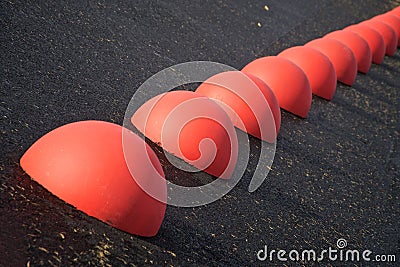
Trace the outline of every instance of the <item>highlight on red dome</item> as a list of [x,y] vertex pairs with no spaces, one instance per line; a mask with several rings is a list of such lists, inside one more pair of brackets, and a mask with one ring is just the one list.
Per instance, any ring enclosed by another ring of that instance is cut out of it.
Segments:
[[216,101],[226,112],[236,127],[256,137],[268,142],[275,142],[278,133],[280,128],[281,117],[279,104],[272,90],[261,80],[255,76],[238,71],[230,71],[220,73],[211,77],[201,84],[196,90],[196,92],[211,99]]
[[351,49],[357,61],[357,67],[358,71],[364,73],[368,73],[371,65],[372,59],[372,53],[367,41],[362,37],[356,33],[349,31],[342,30],[338,30],[327,34],[322,38],[327,38],[334,39],[341,42],[345,45]]
[[357,72],[357,62],[355,57],[352,51],[345,45],[338,41],[333,39],[323,38],[319,38],[309,42],[304,46],[313,48],[324,54],[332,63],[336,73],[337,80],[347,85],[351,86],[354,82],[356,78]]
[[286,49],[279,54],[278,53],[278,57],[282,57],[287,59],[291,61],[302,69],[306,75],[309,81],[312,93],[320,97],[328,100],[332,99],[336,90],[337,80],[336,73],[334,67],[329,58],[319,51],[315,49],[310,47],[301,46],[297,46]]
[[395,54],[397,46],[398,38],[395,30],[388,24],[379,20],[375,19],[376,20],[373,19],[362,22],[361,24],[369,27],[375,30],[380,33],[384,41],[386,48],[386,55],[391,56]]
[[366,40],[371,50],[372,56],[372,62],[376,64],[381,64],[383,61],[385,55],[386,49],[385,43],[383,38],[380,33],[373,29],[365,25],[359,24],[355,24],[357,25],[351,25],[343,29],[346,30],[351,31],[359,35]]
[[303,118],[306,118],[311,106],[312,95],[309,81],[303,70],[295,64],[287,59],[275,56],[261,57],[247,64],[242,70],[245,73],[253,75],[263,81],[274,93],[278,101],[280,107],[294,114]]

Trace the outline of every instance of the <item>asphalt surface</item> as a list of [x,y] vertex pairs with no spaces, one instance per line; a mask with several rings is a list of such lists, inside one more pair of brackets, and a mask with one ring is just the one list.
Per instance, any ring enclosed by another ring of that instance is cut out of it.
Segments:
[[[399,1],[368,0],[364,1],[335,0],[283,1],[124,1],[46,2],[0,1],[1,90],[0,103],[1,120],[0,237],[0,266],[45,266],[214,265],[248,266],[253,265],[318,265],[312,262],[258,262],[256,253],[266,245],[271,249],[314,249],[318,251],[336,246],[338,238],[346,238],[349,249],[371,250],[376,254],[396,254],[397,262],[388,266],[396,266],[400,260],[400,204],[399,200],[400,184],[399,124],[400,96],[400,50],[392,57],[385,57],[383,65],[373,65],[367,75],[359,74],[352,88],[339,83],[334,98],[329,102],[314,96],[310,113],[306,121],[282,110],[282,122],[274,163],[266,181],[255,193],[248,193],[247,188],[250,179],[252,162],[244,177],[229,194],[212,204],[195,208],[168,207],[163,223],[157,237],[143,238],[124,233],[78,211],[51,194],[27,176],[19,165],[19,158],[35,141],[50,130],[70,122],[91,119],[103,120],[122,124],[126,107],[135,90],[151,75],[173,64],[195,60],[210,60],[240,68],[257,57],[276,54],[288,47],[299,45],[328,33],[387,11],[399,5]],[[192,175],[176,170],[160,155],[167,179],[192,179]],[[323,264],[361,266],[366,263],[327,262]],[[202,173],[195,175],[199,179],[209,179],[208,175]],[[257,140],[251,138],[252,146],[257,152]]]

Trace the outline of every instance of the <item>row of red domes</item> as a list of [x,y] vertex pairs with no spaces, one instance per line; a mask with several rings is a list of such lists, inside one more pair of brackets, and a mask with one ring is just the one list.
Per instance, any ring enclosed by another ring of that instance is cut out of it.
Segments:
[[[256,59],[244,67],[241,72],[224,72],[212,77],[197,88],[196,92],[182,91],[169,92],[155,97],[138,109],[131,119],[133,125],[149,138],[175,155],[184,159],[194,166],[217,177],[230,178],[236,163],[238,146],[234,126],[268,142],[274,142],[280,128],[280,107],[305,119],[310,110],[312,93],[330,101],[335,93],[337,80],[350,86],[355,82],[357,71],[367,73],[372,63],[381,64],[385,55],[393,56],[400,41],[400,6],[391,11],[360,23],[332,33],[301,46],[289,48],[278,55]],[[153,236],[158,232],[164,216],[167,199],[166,183],[162,167],[155,153],[142,139],[127,129],[115,124],[99,121],[81,121],[62,126],[48,133],[35,142],[21,158],[21,166],[29,175],[55,195],[84,212],[126,232],[143,236]],[[142,190],[143,184],[159,197],[155,199]],[[201,144],[205,139],[211,139],[213,143]]]

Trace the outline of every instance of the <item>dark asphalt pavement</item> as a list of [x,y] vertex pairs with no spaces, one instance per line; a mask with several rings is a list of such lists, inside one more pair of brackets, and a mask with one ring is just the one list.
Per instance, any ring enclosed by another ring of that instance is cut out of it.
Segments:
[[[392,57],[385,57],[382,65],[373,64],[368,75],[359,74],[352,88],[339,83],[331,103],[314,96],[309,117],[305,121],[282,110],[282,123],[273,167],[263,185],[254,193],[247,192],[250,173],[225,197],[211,204],[195,208],[168,207],[163,223],[157,237],[143,238],[124,233],[78,211],[51,194],[24,174],[19,164],[20,157],[36,140],[49,131],[70,122],[91,119],[103,120],[122,124],[126,107],[135,90],[150,76],[171,65],[192,60],[206,60],[224,63],[239,69],[257,57],[276,54],[288,47],[304,44],[325,34],[390,10],[399,5],[400,1],[367,0],[249,1],[100,1],[41,1],[0,1],[0,59],[1,65],[0,118],[1,143],[0,182],[0,266],[73,266],[174,265],[241,266],[272,265],[257,260],[256,252],[266,245],[271,249],[314,249],[318,251],[336,246],[338,238],[346,238],[349,249],[371,250],[376,254],[396,254],[397,264],[400,260],[400,150],[399,146],[400,74],[400,50]],[[167,179],[192,179],[191,174],[180,172],[161,157]],[[285,265],[318,265],[312,262],[298,262]],[[195,179],[209,179],[208,175],[200,172]],[[251,138],[253,148],[257,150],[257,140]],[[364,266],[364,263],[345,263],[351,266]],[[334,265],[343,266],[343,262],[330,262]],[[274,261],[279,267],[286,264]]]

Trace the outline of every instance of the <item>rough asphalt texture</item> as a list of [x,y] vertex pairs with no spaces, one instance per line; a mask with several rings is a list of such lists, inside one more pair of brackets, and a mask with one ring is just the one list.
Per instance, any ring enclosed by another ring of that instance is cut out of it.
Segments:
[[[0,105],[1,118],[0,239],[0,266],[137,265],[224,265],[243,266],[272,264],[257,261],[256,252],[266,245],[271,249],[310,249],[321,250],[336,246],[337,239],[346,238],[349,249],[369,249],[378,254],[395,254],[400,262],[400,207],[399,194],[400,162],[399,145],[400,51],[393,57],[385,57],[383,65],[373,65],[368,75],[359,74],[353,88],[338,83],[336,95],[330,103],[314,96],[309,117],[305,121],[282,110],[282,123],[274,164],[266,182],[254,194],[247,191],[252,166],[236,188],[222,199],[209,205],[196,208],[168,207],[164,221],[158,235],[152,238],[142,238],[119,231],[78,211],[51,194],[23,173],[19,165],[19,158],[36,140],[49,131],[66,123],[89,119],[103,120],[122,124],[125,109],[136,88],[154,73],[174,64],[194,60],[216,61],[240,68],[257,57],[276,54],[288,47],[300,45],[327,33],[387,11],[399,5],[399,1],[368,0],[247,1],[85,1],[81,3],[62,2],[0,1],[1,88]],[[161,157],[167,179],[191,179],[190,175],[176,170]],[[206,180],[208,175],[201,173],[196,176]],[[257,146],[257,140],[252,139],[253,148]],[[299,262],[308,266],[318,264]],[[365,263],[346,263],[351,266]],[[344,262],[330,263],[343,266]]]

